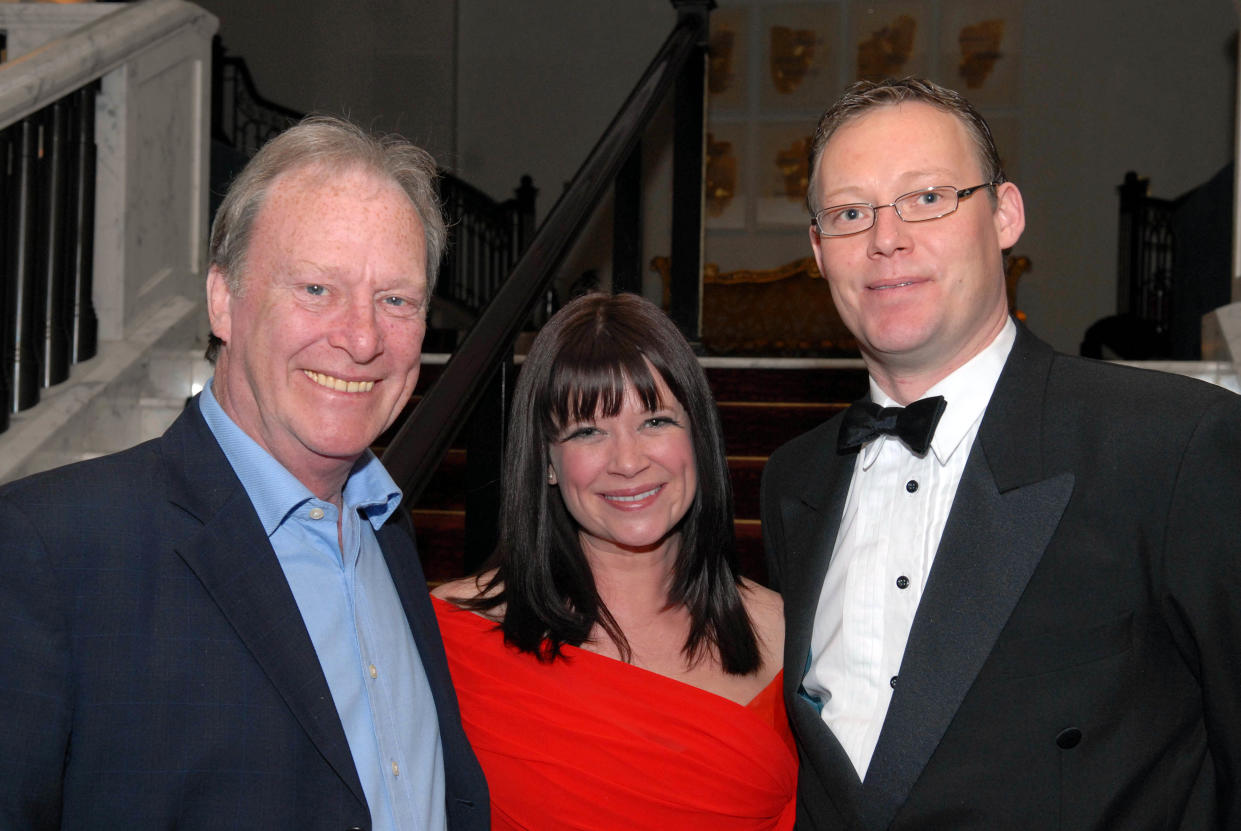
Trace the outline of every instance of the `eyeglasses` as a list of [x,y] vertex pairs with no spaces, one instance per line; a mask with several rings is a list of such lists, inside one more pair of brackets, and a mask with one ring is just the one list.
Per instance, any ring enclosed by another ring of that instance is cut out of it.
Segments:
[[960,202],[982,189],[995,187],[1002,182],[994,181],[959,190],[952,186],[936,186],[910,192],[897,197],[892,203],[877,205],[866,203],[852,203],[825,208],[814,214],[812,221],[821,237],[847,236],[869,230],[875,223],[878,211],[884,207],[891,207],[903,222],[923,222],[942,218],[956,211]]

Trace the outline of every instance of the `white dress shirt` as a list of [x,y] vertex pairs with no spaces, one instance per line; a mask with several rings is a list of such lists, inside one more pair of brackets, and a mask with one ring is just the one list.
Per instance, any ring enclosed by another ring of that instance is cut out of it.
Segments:
[[[896,683],[906,643],[962,474],[984,412],[1017,333],[1011,318],[998,336],[982,352],[926,392],[925,397],[943,395],[947,406],[937,426],[929,452],[920,458],[897,438],[884,435],[860,448],[813,625],[810,662],[803,684],[807,693],[822,702],[821,717],[844,747],[860,778],[865,778]],[[884,407],[897,405],[870,380],[871,400]]]

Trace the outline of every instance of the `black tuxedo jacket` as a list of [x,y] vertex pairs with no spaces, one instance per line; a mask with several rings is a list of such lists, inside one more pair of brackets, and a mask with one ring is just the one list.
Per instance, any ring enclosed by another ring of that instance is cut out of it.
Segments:
[[1022,328],[980,425],[911,631],[892,701],[864,783],[812,705],[798,693],[809,655],[811,629],[856,457],[835,452],[840,416],[777,450],[763,474],[762,507],[770,575],[784,596],[786,620],[785,695],[800,754],[798,829],[988,829],[1118,829],[1241,829],[1238,779],[1241,775],[1241,398],[1202,382],[1058,355]]
[[[251,829],[255,831],[370,828],[369,811],[329,689],[294,598],[248,496],[206,425],[195,400],[163,437],[121,453],[31,477],[0,489],[0,829]],[[463,733],[446,661],[407,519],[401,511],[377,533],[435,698],[444,753],[449,829],[487,829],[490,819],[485,780]]]

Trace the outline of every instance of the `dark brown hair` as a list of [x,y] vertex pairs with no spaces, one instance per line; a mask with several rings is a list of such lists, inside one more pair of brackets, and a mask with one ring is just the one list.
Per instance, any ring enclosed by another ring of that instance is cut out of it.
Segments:
[[630,386],[651,411],[660,407],[656,373],[686,412],[697,471],[698,491],[679,527],[680,537],[668,603],[686,607],[692,622],[683,651],[692,662],[714,647],[726,672],[749,675],[761,664],[756,638],[740,596],[733,524],[732,494],[718,413],[703,370],[684,337],[659,307],[635,295],[588,294],[571,302],[554,315],[538,334],[522,367],[515,390],[505,449],[499,543],[486,568],[497,569],[486,588],[496,590],[462,604],[480,612],[504,608],[502,630],[506,641],[544,660],[555,660],[564,644],[580,646],[598,623],[628,661],[630,654],[625,636],[599,596],[572,517],[559,494],[548,485],[549,444],[558,438],[560,429],[573,420],[613,416],[620,411]]

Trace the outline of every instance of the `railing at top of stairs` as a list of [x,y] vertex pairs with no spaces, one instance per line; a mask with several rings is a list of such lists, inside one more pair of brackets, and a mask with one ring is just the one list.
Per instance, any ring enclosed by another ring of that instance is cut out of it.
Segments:
[[[640,138],[667,94],[675,94],[671,316],[692,341],[697,341],[702,246],[702,180],[705,74],[708,17],[715,0],[671,0],[678,13],[676,25],[535,236],[530,245],[435,383],[394,437],[382,458],[409,503],[416,501],[463,423],[470,417],[467,478],[465,570],[478,567],[494,548],[499,498],[499,470],[514,340],[535,301],[546,293],[556,267],[610,185],[616,182],[616,216],[636,217],[631,203],[640,198]],[[635,287],[640,274],[641,253],[628,245],[614,245],[613,289]],[[631,241],[638,236],[634,229],[617,231]]]

